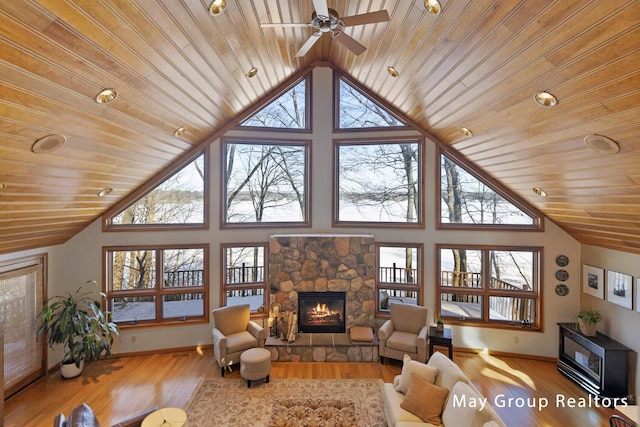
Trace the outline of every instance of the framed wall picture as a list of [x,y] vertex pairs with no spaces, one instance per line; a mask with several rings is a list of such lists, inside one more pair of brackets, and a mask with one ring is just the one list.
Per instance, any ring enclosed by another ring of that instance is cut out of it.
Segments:
[[633,276],[610,270],[607,273],[607,301],[617,304],[626,308],[632,309],[633,297]]
[[604,269],[597,267],[591,266],[583,263],[583,292],[585,293],[604,300]]

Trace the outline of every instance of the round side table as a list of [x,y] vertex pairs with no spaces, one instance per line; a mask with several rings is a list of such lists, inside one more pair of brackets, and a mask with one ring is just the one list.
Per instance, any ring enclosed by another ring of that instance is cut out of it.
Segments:
[[161,408],[148,415],[141,423],[141,427],[181,427],[185,425],[187,418],[186,412],[182,408],[169,407]]

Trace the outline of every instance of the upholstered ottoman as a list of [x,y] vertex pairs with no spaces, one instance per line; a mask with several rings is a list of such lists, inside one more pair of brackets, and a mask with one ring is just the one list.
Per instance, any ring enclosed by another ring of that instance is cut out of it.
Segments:
[[251,386],[251,381],[266,379],[266,383],[269,383],[269,378],[271,366],[271,353],[269,350],[262,348],[252,348],[243,352],[240,357],[240,362],[241,366],[240,371],[242,377],[247,380],[249,389]]

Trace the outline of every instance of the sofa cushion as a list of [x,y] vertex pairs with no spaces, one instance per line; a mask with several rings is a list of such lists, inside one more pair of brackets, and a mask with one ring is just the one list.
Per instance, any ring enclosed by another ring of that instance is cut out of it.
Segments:
[[417,361],[412,360],[409,355],[405,354],[403,358],[403,365],[401,374],[394,379],[394,384],[396,391],[406,394],[411,382],[412,374],[415,374],[432,384],[434,384],[438,373],[438,369]]
[[82,403],[81,405],[74,408],[71,413],[68,419],[67,423],[67,427],[98,427],[100,426],[96,417],[92,410],[86,403]]
[[[453,387],[450,393],[442,415],[442,421],[444,425],[475,427],[483,427],[486,422],[495,421],[500,427],[504,426],[503,422],[485,397],[481,396],[473,387],[463,382],[458,382]],[[482,408],[482,402],[487,403]]]
[[438,425],[441,423],[441,418],[445,401],[449,392],[448,390],[434,385],[412,372],[410,384],[405,397],[401,404],[402,408],[416,415],[425,422]]
[[434,384],[441,387],[451,390],[457,382],[469,383],[468,379],[461,369],[450,359],[440,352],[434,352],[428,361],[427,365],[438,369],[438,374]]

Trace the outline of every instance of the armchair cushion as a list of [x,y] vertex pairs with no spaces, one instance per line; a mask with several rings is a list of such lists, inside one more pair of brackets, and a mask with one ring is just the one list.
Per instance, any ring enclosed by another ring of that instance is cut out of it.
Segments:
[[233,334],[226,337],[226,345],[227,353],[234,353],[248,349],[254,347],[258,347],[258,339],[256,338],[247,331],[242,331],[242,332]]
[[247,305],[227,306],[213,311],[214,322],[215,328],[219,330],[226,336],[241,332],[246,331],[250,320],[250,308],[248,304]]
[[406,304],[390,303],[390,318],[394,326],[394,330],[410,333],[415,335],[419,334],[421,330],[427,323],[427,308],[423,306],[411,305]]
[[416,353],[417,345],[417,340],[418,336],[412,333],[395,330],[392,334],[387,340],[387,346],[400,351],[412,353]]

